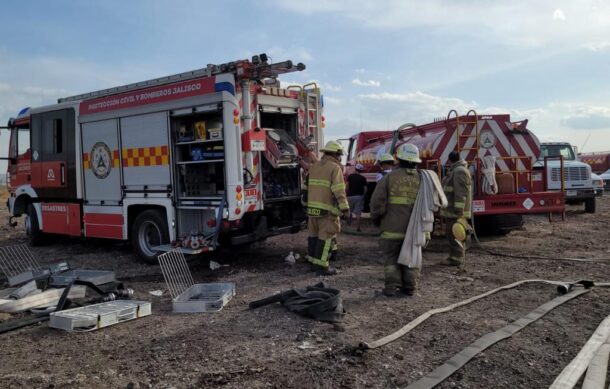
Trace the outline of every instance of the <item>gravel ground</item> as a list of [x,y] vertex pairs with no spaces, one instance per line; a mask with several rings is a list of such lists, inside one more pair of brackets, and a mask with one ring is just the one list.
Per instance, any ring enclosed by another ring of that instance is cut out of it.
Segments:
[[[140,264],[127,244],[99,240],[55,239],[53,243],[33,250],[44,264],[67,259],[74,268],[109,269],[136,291],[136,298],[153,302],[153,316],[88,333],[73,334],[50,329],[44,323],[0,335],[0,387],[76,388],[81,387],[188,387],[315,388],[404,387],[430,372],[478,338],[521,317],[557,295],[553,285],[525,285],[429,319],[406,336],[382,348],[361,353],[354,350],[361,341],[371,341],[391,333],[428,310],[450,304],[515,281],[532,278],[610,281],[610,259],[600,263],[565,261],[558,257],[610,258],[610,238],[607,228],[610,217],[610,196],[599,200],[597,214],[585,214],[580,207],[569,208],[566,221],[549,222],[544,216],[528,217],[523,229],[502,237],[484,238],[483,245],[494,252],[515,255],[541,255],[550,259],[529,259],[495,256],[476,248],[470,249],[465,270],[439,266],[447,248],[443,239],[435,239],[424,255],[421,290],[415,297],[387,298],[376,294],[384,282],[376,237],[340,235],[341,256],[336,265],[341,273],[333,277],[316,277],[301,260],[291,267],[282,261],[290,250],[304,254],[306,234],[277,237],[244,250],[219,253],[213,260],[230,266],[211,271],[206,257],[194,260],[190,265],[196,282],[235,282],[237,295],[221,312],[205,314],[172,314],[168,294],[156,298],[147,292],[165,288],[158,266]],[[438,387],[445,388],[546,388],[577,353],[601,321],[610,313],[610,289],[598,288],[563,305],[509,339],[501,342],[479,355]],[[248,310],[248,303],[276,292],[317,283],[323,279],[342,291],[347,314],[341,327],[302,318],[276,305]],[[23,232],[3,224],[0,228],[0,245],[25,242]],[[0,322],[19,318],[0,313]],[[306,341],[312,348],[297,348]],[[5,280],[0,279],[0,287],[6,287]]]

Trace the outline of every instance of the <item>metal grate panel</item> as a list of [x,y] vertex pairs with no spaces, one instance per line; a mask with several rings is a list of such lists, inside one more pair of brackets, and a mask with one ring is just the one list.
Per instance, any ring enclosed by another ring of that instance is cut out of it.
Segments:
[[0,247],[0,270],[5,274],[9,281],[9,285],[13,286],[23,282],[29,281],[35,277],[35,273],[39,273],[41,269],[41,265],[30,250],[28,245],[23,244],[21,245],[16,245]]
[[[564,169],[564,177],[566,181],[585,181],[589,180],[588,168],[584,167],[568,167]],[[561,181],[561,168],[552,168],[551,175],[551,181]]]
[[185,258],[181,250],[176,249],[160,255],[159,254],[158,260],[165,280],[173,300],[179,296],[192,286],[195,284]]

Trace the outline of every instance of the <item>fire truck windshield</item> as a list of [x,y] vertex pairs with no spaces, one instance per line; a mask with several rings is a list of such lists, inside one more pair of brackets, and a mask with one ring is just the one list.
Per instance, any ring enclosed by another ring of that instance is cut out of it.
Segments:
[[571,145],[567,144],[548,144],[544,145],[541,145],[541,159],[544,159],[546,157],[557,157],[561,156],[565,160],[575,160],[574,152]]

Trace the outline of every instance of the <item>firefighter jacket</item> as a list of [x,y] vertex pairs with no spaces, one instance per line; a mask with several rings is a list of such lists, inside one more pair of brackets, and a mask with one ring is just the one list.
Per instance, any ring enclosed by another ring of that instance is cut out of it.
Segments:
[[447,198],[448,204],[447,208],[443,208],[440,212],[441,216],[449,218],[458,218],[460,217],[471,218],[472,190],[472,181],[470,173],[467,167],[467,163],[463,160],[459,160],[452,165],[442,182],[444,192]]
[[323,216],[331,214],[337,216],[341,215],[341,212],[349,210],[343,173],[341,166],[338,160],[328,155],[324,155],[321,160],[316,162],[310,167],[308,177],[305,185],[303,189],[308,192],[306,193],[307,201],[307,212],[308,216]]
[[411,213],[418,194],[420,183],[420,177],[419,173],[416,169],[396,168],[393,171],[383,177],[377,184],[372,196],[370,204],[371,212],[371,218],[376,222],[380,222],[381,236],[382,239],[404,239],[405,234],[408,226]]

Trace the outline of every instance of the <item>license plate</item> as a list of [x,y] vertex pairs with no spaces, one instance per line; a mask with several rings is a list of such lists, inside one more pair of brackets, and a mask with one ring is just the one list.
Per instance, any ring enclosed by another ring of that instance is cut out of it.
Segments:
[[577,191],[575,190],[567,190],[566,192],[566,196],[570,197],[577,196]]

